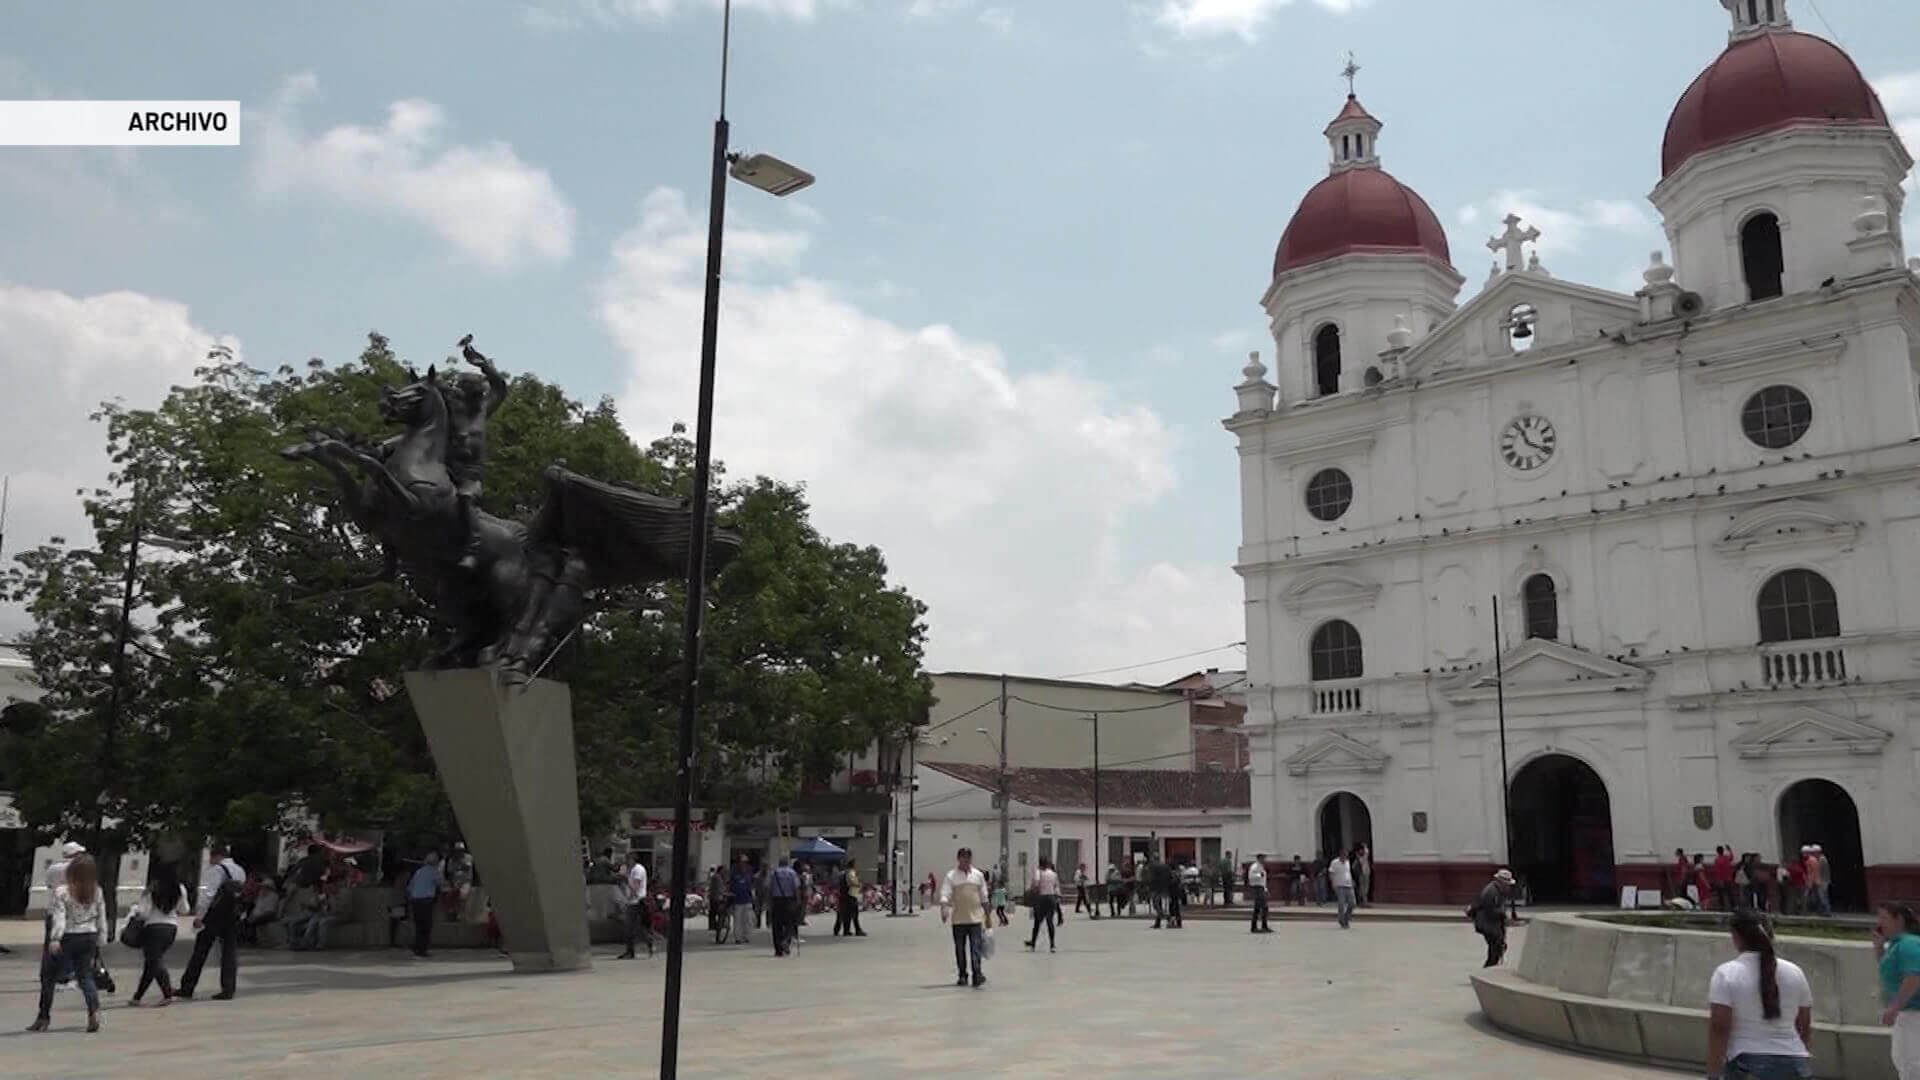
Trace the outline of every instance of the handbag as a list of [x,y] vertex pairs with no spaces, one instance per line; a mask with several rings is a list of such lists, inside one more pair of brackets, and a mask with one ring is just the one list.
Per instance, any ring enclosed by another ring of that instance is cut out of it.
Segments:
[[118,991],[112,974],[101,957],[96,951],[93,963],[95,985],[101,990],[110,994]]
[[119,936],[119,943],[125,947],[137,949],[142,946],[146,925],[146,919],[137,909],[128,918]]

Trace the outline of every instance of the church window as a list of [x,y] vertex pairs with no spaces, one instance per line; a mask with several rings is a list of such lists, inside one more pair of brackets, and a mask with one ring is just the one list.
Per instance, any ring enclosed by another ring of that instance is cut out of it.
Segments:
[[1759,20],[1758,6],[1759,0],[1747,0],[1748,18],[1749,24],[1757,24]]
[[1761,587],[1757,603],[1761,643],[1837,638],[1841,633],[1836,594],[1830,583],[1820,574],[1804,569],[1790,569],[1776,574]]
[[1314,682],[1359,678],[1363,672],[1363,655],[1360,634],[1351,624],[1342,620],[1333,620],[1319,627],[1313,635],[1310,648],[1311,676]]
[[1353,500],[1353,487],[1349,476],[1337,467],[1320,470],[1311,479],[1307,487],[1305,501],[1310,514],[1318,520],[1325,522],[1336,521],[1348,511]]
[[1558,641],[1559,622],[1556,584],[1549,575],[1542,573],[1530,576],[1523,585],[1523,596],[1526,624],[1526,637]]
[[1802,438],[1810,426],[1812,413],[1811,402],[1805,393],[1793,386],[1776,385],[1764,388],[1749,397],[1742,410],[1741,417],[1742,428],[1747,438],[1758,446],[1776,450],[1791,446]]
[[1339,393],[1341,370],[1341,335],[1337,325],[1329,323],[1316,332],[1314,339],[1315,380],[1316,396],[1327,396]]
[[1763,212],[1752,217],[1741,228],[1740,237],[1743,271],[1751,301],[1760,301],[1783,296],[1784,256],[1779,220],[1773,213]]

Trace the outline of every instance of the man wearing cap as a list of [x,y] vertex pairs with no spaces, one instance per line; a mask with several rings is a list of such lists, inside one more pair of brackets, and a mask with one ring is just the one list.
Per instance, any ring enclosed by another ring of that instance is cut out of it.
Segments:
[[1830,863],[1821,845],[1815,844],[1810,847],[1817,870],[1817,891],[1821,916],[1829,916],[1833,914],[1831,895],[1832,872]]
[[1467,912],[1476,930],[1487,942],[1487,958],[1484,967],[1491,968],[1500,963],[1507,949],[1506,935],[1507,931],[1506,897],[1512,892],[1515,880],[1509,869],[1498,869],[1489,884],[1485,886]]

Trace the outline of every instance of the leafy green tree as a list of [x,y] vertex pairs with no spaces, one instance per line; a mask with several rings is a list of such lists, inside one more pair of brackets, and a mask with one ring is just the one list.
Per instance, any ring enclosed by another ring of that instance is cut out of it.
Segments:
[[[93,547],[53,543],[21,555],[0,582],[37,620],[24,645],[49,689],[45,727],[6,735],[28,755],[52,754],[47,770],[25,769],[15,800],[36,827],[65,831],[107,808],[126,842],[143,843],[159,828],[227,834],[286,827],[290,814],[315,813],[327,828],[380,825],[404,837],[447,836],[455,826],[425,743],[401,689],[401,674],[431,652],[432,612],[391,574],[382,550],[350,524],[320,469],[280,459],[278,450],[317,429],[372,443],[387,434],[376,410],[380,386],[410,380],[387,341],[375,333],[356,362],[258,372],[222,352],[153,410],[103,409],[118,491],[95,494]],[[703,805],[749,813],[788,801],[801,784],[878,739],[898,739],[925,715],[931,687],[920,671],[924,608],[902,589],[888,587],[878,550],[828,542],[812,527],[802,489],[763,478],[716,485],[720,520],[746,535],[745,549],[709,591],[697,764]],[[573,684],[583,832],[600,831],[620,807],[663,802],[673,788],[683,592],[672,583],[607,594],[551,672]],[[588,407],[524,373],[491,424],[484,504],[494,513],[523,518],[544,501],[543,468],[556,459],[587,475],[653,490],[689,492],[692,446],[679,428],[643,450],[629,439],[610,400]],[[135,634],[124,651],[106,631],[134,519],[132,490],[139,489],[138,523],[155,555],[138,561]],[[98,740],[68,736],[102,731],[118,652],[124,652],[121,748],[103,771]]]

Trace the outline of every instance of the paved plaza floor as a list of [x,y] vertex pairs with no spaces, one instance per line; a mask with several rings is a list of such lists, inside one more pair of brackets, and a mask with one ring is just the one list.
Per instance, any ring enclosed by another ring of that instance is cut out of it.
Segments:
[[[1276,923],[1274,934],[1254,936],[1235,923],[1194,921],[1182,930],[1153,932],[1144,921],[1070,921],[1060,933],[1060,952],[1028,954],[1007,930],[983,990],[954,988],[950,938],[935,914],[910,918],[868,917],[869,938],[834,940],[817,924],[792,959],[774,959],[763,940],[742,949],[699,941],[688,954],[680,1076],[693,1079],[803,1076],[811,1080],[919,1075],[1042,1078],[1245,1078],[1269,1076],[1594,1080],[1675,1075],[1524,1044],[1486,1028],[1467,980],[1483,949],[1468,927],[1378,922],[1342,932],[1331,922]],[[603,947],[591,973],[516,977],[499,956],[449,950],[421,962],[399,951],[314,954],[244,953],[239,996],[229,1003],[204,1000],[217,986],[211,964],[197,1001],[159,1010],[124,1006],[138,973],[137,957],[115,945],[110,955],[121,993],[107,997],[102,1033],[87,1037],[78,992],[57,996],[52,1034],[22,1034],[34,1011],[38,923],[4,923],[0,936],[17,950],[0,958],[0,1077],[261,1076],[543,1077],[656,1075],[664,959],[618,961]],[[183,942],[172,960],[176,978],[187,953]]]

